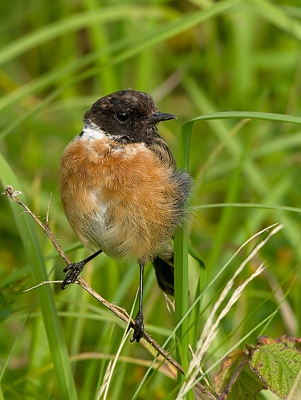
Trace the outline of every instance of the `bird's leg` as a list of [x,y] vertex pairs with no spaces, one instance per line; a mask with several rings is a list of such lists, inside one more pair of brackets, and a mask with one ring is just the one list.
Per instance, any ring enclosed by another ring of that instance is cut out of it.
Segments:
[[69,284],[71,284],[75,283],[78,277],[87,263],[93,259],[103,251],[99,250],[93,254],[85,259],[79,262],[70,264],[64,268],[63,272],[65,272],[69,271],[64,280],[61,284],[60,286],[63,291]]
[[144,264],[140,263],[139,263],[140,271],[140,277],[139,298],[139,307],[138,312],[134,320],[135,322],[133,337],[132,336],[131,342],[135,341],[139,342],[142,337],[144,332],[143,315],[142,305],[143,299],[143,282],[144,268]]

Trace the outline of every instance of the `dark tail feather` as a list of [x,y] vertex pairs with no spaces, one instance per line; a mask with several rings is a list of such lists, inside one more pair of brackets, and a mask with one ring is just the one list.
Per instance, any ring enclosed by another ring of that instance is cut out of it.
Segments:
[[159,286],[165,293],[169,295],[174,296],[174,270],[173,266],[168,263],[157,256],[152,262],[155,269],[157,280]]

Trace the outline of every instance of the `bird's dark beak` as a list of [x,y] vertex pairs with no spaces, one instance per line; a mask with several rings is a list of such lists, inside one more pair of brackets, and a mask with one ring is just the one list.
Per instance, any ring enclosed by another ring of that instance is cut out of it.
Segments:
[[153,112],[148,119],[147,123],[152,124],[156,124],[162,121],[170,120],[173,119],[177,119],[177,117],[176,116],[172,114],[164,113],[157,111],[158,112]]

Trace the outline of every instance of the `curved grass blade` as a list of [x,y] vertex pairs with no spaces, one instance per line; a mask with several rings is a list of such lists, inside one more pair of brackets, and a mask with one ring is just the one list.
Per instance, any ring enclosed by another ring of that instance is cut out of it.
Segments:
[[[39,298],[39,302],[48,339],[49,346],[52,357],[59,390],[61,398],[73,400],[77,400],[77,395],[70,362],[67,350],[59,320],[52,292],[49,285],[43,285],[37,289]],[[22,239],[32,271],[35,284],[48,279],[45,267],[44,258],[36,233],[34,223],[30,217],[24,213],[20,217],[20,210],[17,205],[12,204],[12,211]],[[17,190],[21,189],[21,186],[5,159],[0,154],[0,160],[1,180],[4,185],[9,184],[13,185]]]

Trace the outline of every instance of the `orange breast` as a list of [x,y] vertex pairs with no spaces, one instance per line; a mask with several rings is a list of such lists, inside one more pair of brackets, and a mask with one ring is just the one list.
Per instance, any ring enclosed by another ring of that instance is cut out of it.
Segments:
[[179,222],[179,204],[183,204],[179,199],[179,188],[173,177],[175,171],[170,167],[166,166],[142,143],[135,143],[122,145],[108,139],[100,140],[85,140],[77,138],[66,147],[61,160],[60,192],[65,213],[71,225],[83,244],[94,249],[100,248],[110,256],[137,260],[145,263],[157,253],[162,243],[170,238]]

